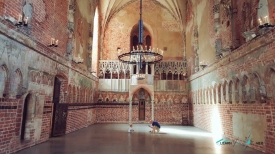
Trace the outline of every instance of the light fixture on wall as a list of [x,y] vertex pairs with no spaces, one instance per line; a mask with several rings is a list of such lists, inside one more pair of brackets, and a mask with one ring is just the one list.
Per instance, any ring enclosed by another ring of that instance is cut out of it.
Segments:
[[258,19],[259,23],[259,28],[264,28],[273,27],[275,26],[271,24],[269,20],[269,17],[267,16],[263,17],[261,17]]
[[140,0],[140,17],[138,29],[139,33],[138,42],[138,46],[135,48],[134,46],[132,51],[124,51],[120,48],[118,48],[118,58],[121,62],[131,64],[136,64],[138,65],[140,70],[138,73],[138,79],[140,80],[145,78],[145,74],[142,73],[142,65],[145,64],[153,64],[159,62],[163,59],[163,50],[151,48],[151,46],[147,47],[148,46],[143,46],[143,30],[142,11],[142,0]]
[[15,25],[18,26],[23,26],[21,25],[26,26],[28,25],[28,17],[23,16],[25,15],[19,14],[18,19]]
[[51,40],[49,46],[50,47],[58,47],[58,40],[54,38],[51,38]]
[[[56,36],[56,34],[55,34],[51,36],[50,43],[48,46],[51,47],[58,47],[59,40],[52,36]],[[55,30],[57,26],[55,24],[55,15],[54,13],[52,17],[53,18],[52,21],[52,26],[56,27],[55,28]],[[53,12],[55,13],[55,0],[54,0],[54,4],[53,2],[54,8],[53,9],[54,11]]]

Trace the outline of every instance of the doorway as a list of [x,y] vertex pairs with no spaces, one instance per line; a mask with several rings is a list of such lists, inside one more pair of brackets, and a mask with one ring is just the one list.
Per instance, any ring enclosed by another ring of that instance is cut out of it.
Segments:
[[66,124],[68,108],[68,104],[63,103],[59,103],[60,101],[60,91],[62,82],[59,78],[55,77],[54,85],[53,98],[54,108],[53,112],[52,127],[52,137],[56,136],[60,136],[65,135],[66,131]]
[[28,109],[30,105],[30,102],[31,94],[28,94],[25,99],[24,104],[23,110],[22,121],[21,129],[21,133],[20,137],[21,141],[26,140],[26,125],[27,121],[29,122],[31,118],[29,116],[29,118],[27,117],[28,113]]
[[139,120],[143,121],[144,119],[145,121],[145,100],[144,99],[140,99],[139,102]]

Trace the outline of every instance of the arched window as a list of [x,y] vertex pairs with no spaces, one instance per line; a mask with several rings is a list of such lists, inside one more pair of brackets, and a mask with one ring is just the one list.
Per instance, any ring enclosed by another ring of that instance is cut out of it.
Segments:
[[146,37],[146,42],[147,50],[150,48],[151,44],[151,38],[148,34]]
[[[134,48],[137,49],[138,41],[138,36],[135,35],[132,39],[132,43]],[[133,50],[133,49],[132,48],[132,50]]]
[[217,95],[216,90],[217,92],[217,86],[215,85],[213,89],[213,103],[216,104],[217,103],[216,99],[217,101]]
[[251,80],[250,93],[251,103],[257,102],[261,102],[261,98],[260,89],[259,91],[260,87],[260,80],[258,76],[256,75],[258,74],[253,73],[251,76]]
[[229,89],[228,93],[229,99],[229,103],[232,104],[233,93],[232,90],[233,83],[231,80],[229,83]]
[[222,92],[223,90],[223,102],[225,103],[227,100],[227,94],[226,96],[227,92],[227,85],[228,87],[227,81],[225,81],[223,87]]
[[236,103],[239,103],[239,87],[240,83],[239,79],[237,79],[235,85],[235,99]]
[[5,95],[5,90],[6,88],[5,89],[7,81],[7,77],[8,71],[6,66],[4,65],[3,64],[0,68],[0,98]]
[[22,84],[22,75],[20,69],[17,69],[12,75],[10,82],[10,93],[11,97],[17,97],[15,96],[19,95]]
[[98,7],[96,7],[95,12],[94,18],[93,33],[93,37],[92,52],[92,65],[91,67],[93,71],[96,71],[98,67],[98,44],[99,32],[98,34],[99,28],[99,20]]
[[217,91],[218,97],[218,104],[221,104],[221,84],[219,84],[218,87]]
[[249,88],[248,84],[248,80],[247,76],[245,76],[243,77],[242,90],[242,99],[243,103],[248,103],[248,99],[247,90]]

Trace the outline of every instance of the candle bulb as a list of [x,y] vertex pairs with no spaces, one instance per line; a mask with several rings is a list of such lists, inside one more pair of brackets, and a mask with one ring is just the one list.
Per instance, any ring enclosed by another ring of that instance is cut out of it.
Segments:
[[262,25],[262,21],[259,17],[259,24]]
[[265,23],[268,23],[268,18],[267,20],[268,16],[263,17],[265,18]]
[[21,23],[22,21],[22,15],[19,14],[18,22]]
[[25,25],[29,24],[28,23],[28,17],[25,17],[24,22]]

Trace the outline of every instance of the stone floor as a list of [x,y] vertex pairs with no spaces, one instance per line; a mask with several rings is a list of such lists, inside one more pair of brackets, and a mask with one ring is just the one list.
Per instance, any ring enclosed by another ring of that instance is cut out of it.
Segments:
[[159,134],[153,134],[149,133],[150,129],[147,124],[134,124],[134,133],[127,133],[128,125],[124,124],[95,124],[61,137],[50,138],[50,140],[46,142],[24,150],[17,152],[17,154],[262,154],[262,152],[254,150],[248,147],[246,148],[238,143],[234,146],[230,145],[224,145],[216,144],[216,140],[213,138],[211,133],[202,130],[195,127],[187,126],[163,125]]

